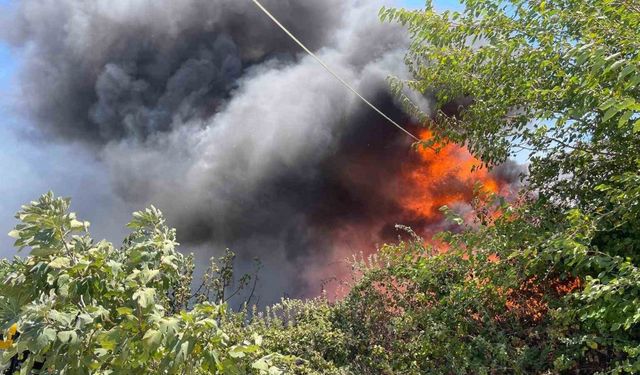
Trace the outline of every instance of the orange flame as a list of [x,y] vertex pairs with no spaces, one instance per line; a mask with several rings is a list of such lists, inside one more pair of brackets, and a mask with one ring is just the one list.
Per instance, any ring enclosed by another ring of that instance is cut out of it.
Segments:
[[[405,194],[399,195],[398,200],[402,207],[417,218],[432,219],[441,219],[442,215],[438,210],[443,206],[458,202],[467,203],[473,198],[474,185],[479,182],[487,192],[497,193],[500,189],[500,182],[491,176],[486,169],[479,169],[481,162],[472,156],[467,149],[454,144],[449,144],[439,147],[439,152],[428,148],[418,147],[419,165],[410,165],[402,178],[406,187]],[[421,139],[426,140],[432,138],[431,131],[423,130],[420,134]]]
[[[346,166],[343,178],[348,181],[346,185],[355,189],[354,194],[373,194],[376,200],[373,204],[393,208],[383,213],[375,211],[369,216],[355,220],[348,218],[340,219],[330,223],[329,235],[331,244],[331,254],[323,254],[322,264],[316,263],[306,274],[309,281],[316,284],[321,280],[336,279],[343,282],[349,278],[350,268],[345,260],[358,253],[368,256],[382,243],[393,242],[399,233],[393,229],[396,224],[408,225],[419,235],[430,241],[430,237],[446,228],[448,224],[439,209],[444,205],[466,209],[463,215],[471,213],[470,204],[474,197],[474,189],[477,183],[482,184],[483,192],[498,193],[506,184],[490,174],[486,168],[478,168],[482,165],[467,149],[455,144],[434,146],[437,150],[421,147],[399,158],[390,160],[388,165],[380,165],[380,160],[370,155],[356,155],[350,160],[342,160]],[[323,286],[328,298],[338,298],[346,294],[349,289],[334,282]],[[419,132],[420,139],[427,140],[433,136],[429,130],[423,130]]]

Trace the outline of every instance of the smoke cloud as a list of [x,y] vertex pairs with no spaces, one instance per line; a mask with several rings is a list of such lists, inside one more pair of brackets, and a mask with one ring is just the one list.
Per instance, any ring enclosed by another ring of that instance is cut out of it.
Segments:
[[[195,250],[201,260],[230,248],[239,254],[239,271],[247,271],[253,257],[259,257],[265,265],[259,293],[267,303],[285,294],[293,296],[312,296],[320,290],[320,279],[331,275],[326,269],[345,253],[336,251],[335,234],[340,226],[356,222],[363,227],[372,224],[380,234],[375,239],[384,240],[397,234],[385,223],[379,223],[382,217],[402,218],[397,202],[384,198],[395,193],[387,182],[398,162],[410,158],[409,140],[365,107],[282,33],[250,1],[214,0],[129,1],[123,0],[21,0],[3,21],[4,37],[24,52],[21,79],[22,111],[41,135],[57,142],[78,144],[94,155],[105,169],[116,201],[125,202],[133,209],[152,203],[161,208],[175,227],[185,250]],[[407,76],[402,60],[408,39],[399,27],[381,24],[376,17],[379,7],[390,2],[374,0],[264,0],[264,4],[303,41],[343,76],[395,118],[409,122],[390,97],[385,80],[388,75]]]

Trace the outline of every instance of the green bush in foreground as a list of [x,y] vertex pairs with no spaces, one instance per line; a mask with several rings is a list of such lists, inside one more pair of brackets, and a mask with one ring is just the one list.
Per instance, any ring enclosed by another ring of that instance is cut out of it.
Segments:
[[[601,235],[590,219],[573,213],[561,229],[533,204],[509,205],[491,195],[478,200],[473,228],[439,235],[450,250],[442,254],[414,235],[412,240],[382,247],[376,255],[353,265],[359,277],[346,297],[339,302],[287,300],[261,311],[232,311],[223,303],[192,303],[191,259],[176,252],[175,233],[166,227],[160,213],[153,208],[135,214],[129,226],[132,230],[120,250],[103,241],[94,244],[86,232],[87,225],[67,211],[69,201],[47,194],[18,213],[21,222],[11,234],[19,247],[29,249],[29,256],[0,263],[0,275],[5,285],[0,291],[0,324],[4,333],[16,322],[21,334],[2,358],[5,364],[16,355],[24,357],[23,374],[38,362],[44,362],[44,373],[94,374],[427,374],[470,374],[635,372],[638,367],[638,346],[637,269],[628,259],[601,254],[594,248]],[[634,225],[640,221],[626,209],[623,220]],[[619,199],[619,190],[611,190],[611,199]],[[617,217],[613,211],[607,220]]]
[[77,220],[74,214],[68,212],[69,200],[54,197],[50,192],[22,209],[16,216],[21,222],[10,234],[20,249],[29,248],[29,256],[0,262],[0,278],[4,282],[0,292],[0,323],[5,330],[16,322],[21,333],[11,348],[3,354],[2,360],[6,363],[14,356],[30,352],[23,366],[25,373],[37,362],[44,362],[48,372],[75,374],[91,373],[102,374],[169,373],[195,374],[204,373],[239,374],[250,373],[281,373],[271,366],[272,357],[264,356],[260,336],[252,336],[233,343],[219,326],[227,311],[226,306],[207,303],[198,304],[188,310],[176,311],[176,307],[184,304],[189,299],[191,278],[184,271],[193,267],[187,258],[176,251],[175,231],[167,228],[159,211],[153,208],[136,213],[128,226],[133,230],[119,250],[105,240],[95,243],[87,233],[88,223]]

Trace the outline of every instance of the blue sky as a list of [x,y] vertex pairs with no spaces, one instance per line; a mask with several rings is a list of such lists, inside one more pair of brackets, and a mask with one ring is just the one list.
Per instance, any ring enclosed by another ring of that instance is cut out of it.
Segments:
[[[71,145],[51,145],[25,140],[24,130],[26,127],[10,109],[17,96],[15,88],[20,57],[8,47],[0,38],[0,170],[2,174],[0,178],[0,257],[12,254],[10,238],[4,235],[14,224],[12,216],[19,208],[20,203],[28,202],[47,190],[54,190],[58,195],[72,196],[79,206],[87,207],[92,205],[105,208],[99,213],[88,213],[78,212],[81,217],[94,216],[88,218],[93,221],[92,231],[99,239],[108,234],[119,233],[118,226],[129,218],[121,215],[121,207],[113,207],[112,199],[107,205],[110,195],[107,177],[101,173],[98,162],[91,156]],[[435,0],[434,4],[438,10],[453,9],[460,9],[459,3],[454,0]],[[425,5],[423,0],[399,0],[403,5],[410,8],[419,8]],[[0,0],[0,15],[9,4],[20,0]],[[69,177],[73,177],[74,183],[69,183]]]
[[[446,10],[460,10],[462,9],[461,5],[458,1],[454,0],[434,0],[433,3],[436,9],[441,11]],[[412,8],[422,8],[426,2],[423,0],[405,0],[400,2],[404,4],[404,6]]]

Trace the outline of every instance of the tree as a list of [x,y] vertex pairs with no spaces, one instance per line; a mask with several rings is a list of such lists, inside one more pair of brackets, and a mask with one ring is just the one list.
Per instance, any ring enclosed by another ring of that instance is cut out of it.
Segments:
[[527,188],[521,201],[511,205],[488,205],[487,209],[497,209],[503,218],[489,225],[481,218],[478,226],[456,235],[445,235],[455,251],[467,252],[469,257],[497,254],[500,260],[490,273],[496,278],[501,264],[510,263],[504,279],[516,275],[509,288],[514,290],[530,283],[538,289],[557,280],[580,280],[580,288],[560,299],[544,295],[554,340],[564,349],[552,353],[553,368],[579,370],[640,371],[638,329],[640,320],[639,225],[640,106],[640,9],[636,1],[616,0],[575,1],[571,0],[464,0],[464,12],[436,13],[429,1],[425,10],[381,9],[381,19],[399,22],[408,28],[413,42],[406,60],[414,76],[410,81],[392,80],[392,86],[400,96],[404,86],[434,96],[440,106],[460,98],[470,98],[454,115],[439,111],[430,119],[405,97],[408,108],[434,130],[437,142],[450,141],[464,144],[489,167],[499,164],[520,150],[529,150],[530,162]]
[[69,200],[55,197],[50,193],[22,208],[16,217],[21,221],[10,234],[16,241],[17,248],[30,250],[28,257],[0,262],[0,278],[4,281],[0,293],[0,325],[5,333],[17,324],[19,335],[2,357],[3,364],[16,357],[23,357],[22,372],[26,374],[38,363],[44,363],[44,369],[48,372],[82,374],[138,373],[185,374],[206,374],[282,373],[271,364],[273,357],[264,354],[259,336],[248,337],[233,343],[219,325],[227,313],[227,305],[212,303],[201,299],[199,304],[189,306],[193,265],[190,258],[176,252],[175,230],[167,228],[161,213],[153,207],[137,213],[128,225],[132,232],[119,250],[106,241],[94,242],[86,232],[90,223],[78,220],[74,214],[68,212]]

